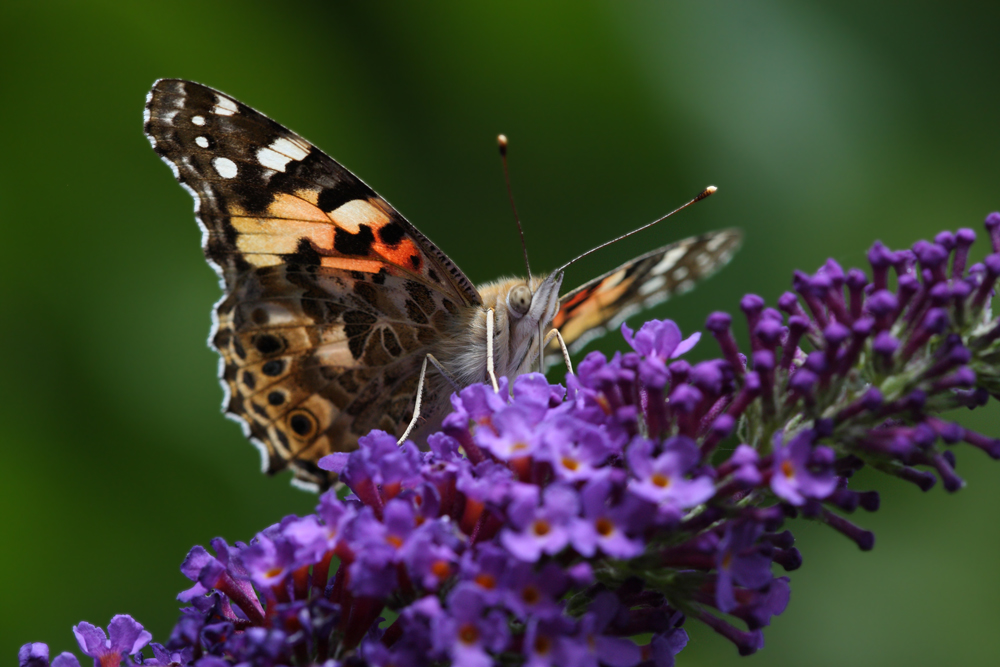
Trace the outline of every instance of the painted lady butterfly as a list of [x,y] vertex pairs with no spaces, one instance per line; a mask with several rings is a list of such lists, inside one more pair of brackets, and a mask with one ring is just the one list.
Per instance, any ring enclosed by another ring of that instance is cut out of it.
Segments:
[[[537,368],[542,335],[554,327],[572,351],[634,313],[687,290],[726,263],[741,242],[738,230],[724,230],[682,240],[646,254],[560,297],[562,269],[544,278],[506,279],[476,287],[450,259],[367,185],[303,138],[229,96],[191,81],[164,79],[154,83],[145,107],[145,131],[154,149],[194,198],[206,257],[219,274],[225,295],[217,304],[211,342],[221,355],[220,372],[225,394],[224,410],[242,422],[246,435],[262,450],[265,470],[271,474],[291,466],[299,484],[326,486],[333,480],[315,464],[324,454],[355,449],[359,437],[376,428],[401,435],[411,420],[419,386],[423,386],[420,414],[424,433],[438,424],[453,389],[488,380],[488,348],[497,374],[511,378]],[[437,362],[438,371],[425,374],[428,359]]]

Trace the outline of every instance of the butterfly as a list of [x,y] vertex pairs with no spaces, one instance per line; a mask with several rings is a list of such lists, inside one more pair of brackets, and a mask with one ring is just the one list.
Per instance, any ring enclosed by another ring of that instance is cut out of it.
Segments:
[[225,413],[241,423],[248,438],[261,449],[264,471],[273,474],[290,466],[299,485],[327,488],[335,480],[316,464],[324,455],[356,449],[358,438],[377,428],[400,435],[419,413],[422,433],[439,424],[453,390],[502,376],[510,378],[541,367],[547,349],[543,336],[554,328],[571,352],[636,312],[684,292],[728,262],[742,240],[739,230],[722,230],[681,240],[643,255],[561,296],[562,269],[543,277],[503,279],[476,287],[450,258],[361,180],[300,136],[224,93],[184,79],[157,80],[147,97],[143,128],[155,152],[170,166],[179,183],[193,195],[206,258],[219,275],[224,297],[215,305],[211,344],[219,351]]

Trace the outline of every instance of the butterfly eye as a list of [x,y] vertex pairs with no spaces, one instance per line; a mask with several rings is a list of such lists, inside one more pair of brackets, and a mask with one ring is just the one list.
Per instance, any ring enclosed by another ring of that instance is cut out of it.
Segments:
[[513,288],[508,292],[507,299],[508,308],[515,316],[519,318],[527,313],[530,308],[532,299],[532,292],[524,283]]

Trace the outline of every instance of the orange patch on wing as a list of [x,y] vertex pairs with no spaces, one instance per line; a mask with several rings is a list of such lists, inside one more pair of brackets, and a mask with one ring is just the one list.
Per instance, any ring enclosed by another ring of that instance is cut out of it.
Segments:
[[334,228],[328,224],[306,222],[295,220],[260,218],[247,218],[231,217],[231,223],[239,233],[236,240],[236,245],[239,250],[247,254],[263,253],[280,255],[298,252],[301,241],[307,238],[317,249],[332,249]]
[[553,320],[553,326],[558,327],[566,340],[573,340],[586,331],[604,321],[601,312],[607,305],[615,302],[628,288],[632,281],[624,281],[620,271],[602,281],[595,289],[579,294],[564,305]]
[[[374,252],[388,261],[412,271],[413,270],[422,268],[423,262],[423,256],[413,241],[409,238],[404,238],[393,247],[377,241],[372,246]],[[414,266],[412,259],[415,255],[418,259],[417,266]]]
[[274,239],[279,242],[290,239],[296,247],[300,238],[309,238],[318,248],[332,248],[333,243],[334,227],[328,224],[309,222],[297,220],[266,218],[256,218],[232,216],[230,219],[233,226],[240,235],[265,237]]
[[[302,197],[285,193],[281,193],[268,207],[267,212],[268,217],[328,223],[330,219],[322,210]],[[307,195],[310,191],[304,191]]]
[[318,198],[321,190],[316,189],[302,188],[295,191],[294,194],[297,197],[306,201],[314,206],[318,204]]
[[[229,205],[230,222],[239,234],[236,246],[245,253],[289,254],[297,251],[301,239],[308,239],[319,249],[332,249],[335,229],[326,214],[319,208],[299,196],[281,193],[268,207],[263,216],[250,215],[236,205]],[[302,195],[311,195],[309,190],[299,190]]]
[[385,265],[382,261],[370,260],[342,257],[327,257],[325,256],[321,258],[321,266],[325,267],[350,271],[358,271],[368,273],[378,273]]

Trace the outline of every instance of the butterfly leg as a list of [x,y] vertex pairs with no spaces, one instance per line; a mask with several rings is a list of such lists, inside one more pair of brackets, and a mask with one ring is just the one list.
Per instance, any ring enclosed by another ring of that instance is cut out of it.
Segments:
[[453,387],[456,392],[462,389],[432,354],[426,354],[421,367],[418,382],[418,386],[414,402],[414,408],[412,417],[403,435],[398,439],[397,444],[402,445],[416,426],[421,410],[422,396],[425,384],[424,384],[428,363],[429,361]]
[[572,364],[567,347],[561,334],[557,329],[553,328],[545,337],[542,346],[543,350],[552,339],[556,338],[560,345],[565,365],[568,373],[573,374],[573,369]]
[[487,372],[495,392],[499,392],[498,383],[495,373],[494,366],[494,352],[493,348],[494,336],[494,311],[491,307],[487,312],[486,322],[487,332],[486,338],[487,348]]

